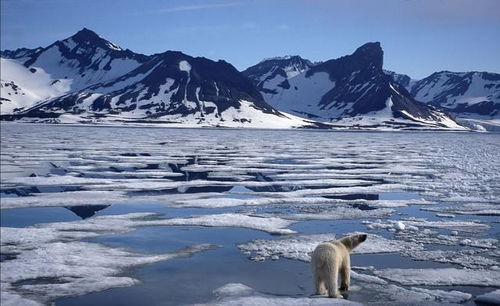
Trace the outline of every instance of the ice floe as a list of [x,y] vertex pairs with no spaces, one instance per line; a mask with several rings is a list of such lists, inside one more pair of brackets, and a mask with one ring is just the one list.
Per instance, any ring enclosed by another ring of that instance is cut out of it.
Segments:
[[276,306],[280,305],[301,306],[306,305],[311,306],[318,305],[362,305],[362,304],[348,300],[338,299],[332,299],[318,296],[310,297],[299,297],[273,296],[274,295],[260,293],[245,285],[240,283],[229,283],[215,290],[214,293],[218,299],[204,304],[194,304],[197,305],[233,305],[250,306],[261,305]]
[[[275,260],[281,258],[293,259],[308,262],[310,261],[310,254],[319,243],[326,241],[330,241],[338,239],[335,234],[315,234],[311,235],[300,235],[287,237],[277,240],[264,240],[260,239],[238,245],[238,247],[244,254],[249,255],[251,260],[258,261],[262,261],[267,259],[271,259]],[[353,253],[363,254],[390,253],[421,250],[423,248],[420,244],[396,240],[387,239],[379,235],[369,234],[367,240],[355,249]]]
[[425,228],[429,228],[453,230],[458,230],[466,232],[474,232],[488,230],[490,226],[481,222],[465,221],[429,221],[424,219],[412,218],[409,218],[401,220],[387,220],[365,221],[364,224],[366,224],[368,228],[373,229],[399,230],[402,231],[404,230],[409,231],[416,231],[421,227]]
[[364,210],[347,206],[335,206],[330,208],[314,207],[307,207],[308,212],[288,213],[279,213],[275,215],[288,219],[293,220],[338,220],[349,219],[372,218],[377,218],[386,217],[395,211],[393,209],[385,208],[381,208]]
[[457,264],[467,268],[489,268],[494,267],[499,265],[499,262],[497,260],[479,255],[477,255],[478,251],[476,250],[467,249],[463,250],[459,249],[460,250],[422,250],[424,251],[413,250],[409,252],[404,252],[404,255],[409,256],[414,260],[423,261],[432,261],[436,262]]
[[404,285],[408,285],[412,286],[416,285],[437,286],[470,286],[493,287],[500,287],[500,271],[494,270],[476,270],[449,268],[423,269],[404,269],[390,268],[374,271],[375,275],[398,283]]
[[187,218],[180,218],[166,219],[154,221],[148,221],[143,225],[190,225],[199,226],[222,227],[240,227],[264,231],[273,234],[291,234],[296,232],[286,228],[294,222],[292,221],[274,217],[269,217],[251,216],[242,214],[226,213],[224,214],[206,215]]
[[115,287],[130,286],[136,284],[137,280],[130,277],[119,276],[126,268],[166,260],[190,256],[195,253],[213,248],[213,245],[203,244],[191,246],[171,253],[154,255],[150,254],[141,254],[122,249],[109,247],[95,243],[78,241],[85,238],[90,238],[112,233],[129,231],[149,220],[155,214],[143,213],[135,213],[126,215],[106,216],[80,221],[70,222],[48,223],[22,228],[1,227],[1,254],[12,256],[1,263],[2,304],[15,304],[20,297],[31,299],[33,295],[36,302],[46,303],[60,297],[83,294]]
[[500,289],[497,289],[497,290],[480,295],[475,298],[475,302],[483,303],[488,304],[496,305],[500,305]]
[[442,212],[435,215],[442,216],[446,215],[442,213],[449,213],[465,215],[475,215],[496,216],[500,216],[500,211],[499,204],[479,203],[462,203],[459,205],[453,206],[449,206],[427,207],[422,209],[437,212]]
[[[141,226],[176,226],[180,225],[197,226],[229,226],[249,228],[266,231],[273,234],[288,234],[294,232],[285,228],[293,222],[277,218],[265,218],[236,214],[222,214],[184,218],[160,219],[155,213],[133,213],[124,215],[101,216],[80,221],[70,222],[46,223],[24,228],[1,227],[1,254],[10,254],[14,258],[4,261],[1,266],[2,286],[7,293],[2,295],[6,304],[18,298],[17,292],[43,297],[38,301],[44,303],[59,297],[84,294],[109,288],[134,285],[138,282],[134,278],[117,276],[122,271],[128,267],[187,256],[214,247],[210,245],[196,245],[168,254],[150,255],[138,254],[122,249],[112,248],[94,243],[77,241],[107,234],[127,232]],[[49,283],[43,279],[53,279]]]
[[[91,292],[104,290],[109,288],[131,286],[139,282],[131,277],[117,276],[126,269],[139,265],[189,256],[195,253],[213,248],[211,245],[197,245],[168,254],[152,255],[139,254],[121,249],[112,248],[93,243],[72,241],[74,242],[53,242],[40,245],[35,249],[23,251],[16,255],[14,259],[3,261],[1,266],[2,280],[5,290],[9,293],[19,293],[26,296],[36,296],[38,302],[46,303],[60,297],[86,294]],[[7,294],[2,302],[8,303],[12,296]],[[48,283],[46,279],[53,279]]]

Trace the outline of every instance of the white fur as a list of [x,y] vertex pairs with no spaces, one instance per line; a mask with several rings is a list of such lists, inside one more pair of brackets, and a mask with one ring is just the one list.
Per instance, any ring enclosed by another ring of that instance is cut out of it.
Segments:
[[341,276],[341,285],[340,290],[345,291],[349,289],[350,281],[350,252],[362,242],[366,240],[367,235],[361,234],[348,236],[336,241],[330,241],[321,243],[317,246],[312,255],[311,266],[316,288],[316,294],[323,295],[327,295],[333,298],[344,298],[339,292],[337,283],[339,272]]

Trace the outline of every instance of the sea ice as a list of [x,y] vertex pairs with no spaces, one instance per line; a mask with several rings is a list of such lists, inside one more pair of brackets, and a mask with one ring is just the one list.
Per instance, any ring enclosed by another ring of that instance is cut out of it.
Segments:
[[492,270],[476,270],[449,268],[423,269],[404,269],[390,268],[388,269],[378,270],[374,271],[375,275],[405,285],[446,286],[470,286],[493,287],[500,287],[500,271]]
[[[425,207],[424,210],[429,210],[429,211],[449,213],[465,215],[485,215],[496,216],[500,215],[500,210],[498,204],[482,203],[460,203],[460,205],[450,206]],[[439,213],[435,215],[442,216],[446,216],[446,214]]]
[[240,227],[264,231],[273,234],[291,234],[296,232],[286,228],[295,222],[275,217],[271,217],[251,216],[242,214],[228,213],[224,214],[205,215],[188,218],[182,218],[164,219],[144,222],[143,225],[176,225],[199,226],[222,227]]
[[[440,229],[457,230],[468,232],[475,232],[487,230],[490,226],[486,224],[477,222],[469,221],[430,221],[423,219],[411,218],[398,221],[390,220],[379,220],[372,222],[370,221],[364,222],[368,228],[373,229],[393,229],[417,231],[419,227]],[[404,225],[404,228],[401,228],[401,225]]]
[[[277,240],[256,240],[246,243],[237,245],[239,249],[246,254],[252,256],[249,258],[255,261],[260,261],[272,258],[273,256],[310,262],[310,254],[319,243],[326,241],[330,241],[338,239],[334,234],[314,234],[312,235],[300,235],[288,237]],[[388,239],[378,235],[372,234],[368,234],[367,240],[355,249],[354,253],[362,254],[383,253],[391,253],[415,250],[422,250],[422,245],[415,243],[393,240]],[[355,234],[351,233],[346,235]]]
[[496,305],[500,305],[500,289],[497,289],[497,290],[480,295],[475,298],[475,302],[483,303],[488,304]]
[[460,265],[467,268],[490,268],[494,266],[498,265],[498,261],[493,259],[482,256],[476,255],[477,251],[475,250],[465,249],[467,250],[427,250],[417,251],[413,250],[409,252],[405,252],[404,255],[409,256],[414,260],[425,261],[431,261],[445,263],[451,263]]
[[217,297],[217,299],[211,302],[204,304],[194,304],[199,306],[204,305],[230,305],[253,306],[257,305],[276,306],[280,305],[300,306],[305,305],[309,306],[322,305],[363,305],[352,301],[341,299],[331,299],[329,298],[316,296],[312,297],[287,297],[260,293],[245,285],[238,283],[229,283],[213,291]]

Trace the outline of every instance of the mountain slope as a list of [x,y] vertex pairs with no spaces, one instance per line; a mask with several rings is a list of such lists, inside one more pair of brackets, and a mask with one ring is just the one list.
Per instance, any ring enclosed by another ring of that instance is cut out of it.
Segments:
[[0,80],[1,97],[0,102],[1,114],[11,114],[26,108],[33,106],[37,102],[56,97],[69,91],[70,89],[70,81],[65,79],[61,80],[54,80],[51,76],[41,69],[27,68],[23,65],[15,60],[0,58],[1,63]]
[[[251,77],[260,89],[266,102],[280,110],[308,118],[338,124],[364,126],[391,126],[395,127],[414,126],[446,127],[461,128],[454,120],[445,113],[435,108],[416,101],[403,87],[394,82],[392,77],[383,72],[383,52],[379,43],[367,43],[356,50],[353,54],[307,67],[300,73],[284,78],[283,74],[274,74],[269,71],[276,71],[287,63],[280,63],[281,67],[273,68],[273,62],[265,61],[244,71],[247,76]],[[286,81],[289,86],[281,86]]]
[[[62,94],[85,88],[96,83],[110,80],[120,76],[136,68],[150,58],[128,50],[124,50],[112,43],[102,38],[90,30],[85,28],[70,37],[54,43],[44,48],[28,49],[23,48],[12,51],[2,51],[2,88],[9,91],[10,95],[2,93],[2,114],[12,113],[15,109],[31,107],[38,102],[58,96]],[[10,85],[12,81],[21,90],[20,94],[15,94]],[[33,91],[34,83],[40,90]],[[46,84],[44,89],[37,85]],[[21,66],[25,66],[24,72]]]
[[418,81],[409,89],[411,94],[417,99],[424,102],[442,107],[458,115],[472,117],[482,116],[487,117],[500,118],[500,74],[481,72],[474,72],[462,73],[443,71],[432,74],[428,77]]
[[231,65],[223,61],[216,62],[203,58],[194,58],[179,52],[168,51],[155,56],[135,69],[124,75],[106,82],[101,82],[80,90],[70,92],[61,96],[41,102],[32,107],[17,111],[14,118],[50,118],[50,122],[101,122],[108,123],[119,122],[164,123],[186,125],[200,125],[238,127],[242,126],[283,128],[300,127],[317,127],[314,123],[279,112],[267,104],[253,84]]

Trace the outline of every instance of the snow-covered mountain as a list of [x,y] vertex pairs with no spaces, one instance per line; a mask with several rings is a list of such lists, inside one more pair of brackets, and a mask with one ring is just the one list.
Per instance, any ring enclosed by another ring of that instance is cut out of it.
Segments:
[[470,117],[486,117],[500,118],[500,74],[481,72],[472,72],[462,73],[444,71],[433,74],[423,79],[416,82],[410,89],[410,93],[417,99],[424,102],[442,107],[458,115]]
[[38,102],[57,97],[63,94],[84,88],[98,82],[107,81],[120,76],[136,68],[149,57],[128,50],[124,50],[112,43],[102,38],[88,29],[84,28],[71,37],[54,43],[45,48],[27,49],[23,48],[12,51],[7,50],[1,52],[2,60],[1,79],[2,97],[1,103],[2,114],[8,114],[31,107]]
[[309,61],[297,57],[267,60],[247,69],[243,73],[254,80],[262,94],[266,102],[282,111],[313,119],[338,125],[369,127],[383,126],[400,127],[417,127],[422,126],[460,128],[458,124],[446,113],[436,108],[417,101],[411,97],[405,88],[393,80],[392,76],[387,75],[382,68],[383,64],[383,50],[377,42],[366,44],[357,49],[353,54],[314,65]]
[[[314,65],[308,60],[302,59],[299,55],[294,56],[276,57],[263,60],[257,65],[251,67],[244,71],[244,74],[251,79],[255,81],[257,86],[260,91],[269,94],[277,94],[277,90],[275,87],[286,89],[290,89],[290,84],[288,80],[310,69]],[[276,84],[271,82],[277,82]]]
[[443,71],[434,73],[424,79],[418,80],[411,79],[409,76],[389,71],[385,72],[392,76],[395,81],[406,88],[414,98],[420,101],[443,108],[459,117],[489,119],[500,119],[500,74],[484,72],[455,72]]
[[159,54],[147,56],[124,50],[87,29],[83,29],[71,37],[46,47],[32,50],[23,49],[2,52],[2,67],[2,113],[6,119],[25,118],[49,118],[51,122],[158,122],[187,125],[270,127],[282,128],[299,127],[317,127],[317,123],[280,112],[267,104],[252,82],[227,62],[192,57],[179,52],[169,51]]

